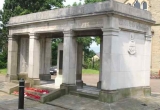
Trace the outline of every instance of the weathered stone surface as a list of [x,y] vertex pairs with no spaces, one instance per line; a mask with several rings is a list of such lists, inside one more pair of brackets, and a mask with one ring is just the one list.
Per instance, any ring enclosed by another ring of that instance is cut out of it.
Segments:
[[[110,104],[101,102],[96,100],[85,98],[75,96],[71,95],[68,95],[64,96],[51,102],[49,102],[49,104],[63,107],[63,108],[77,110],[158,110],[160,108],[160,104],[159,100],[160,100],[158,97],[160,97],[159,95],[155,97],[146,97],[148,98],[140,97],[130,98],[123,100],[121,100],[115,103]],[[70,101],[67,100],[70,99]]]
[[[107,13],[112,13],[116,12],[116,13],[120,12],[122,14],[127,15],[134,16],[145,19],[151,19],[151,14],[148,12],[147,11],[145,12],[142,10],[137,9],[123,4],[119,3],[115,1],[110,2],[108,1],[105,2],[97,3],[74,7],[59,9],[48,11],[41,12],[32,14],[25,15],[11,18],[9,22],[10,27],[12,25],[13,25],[29,23],[36,22],[45,21],[49,19],[52,20],[56,20],[61,18],[62,19],[75,16],[90,15],[88,14],[94,13],[96,14],[104,12],[103,13],[109,12]],[[130,13],[131,12],[133,13]],[[52,14],[53,13],[55,14]]]
[[40,80],[51,80],[51,74],[40,74],[40,77],[39,75]]
[[[18,97],[16,96],[10,95],[0,92],[0,110],[17,110],[18,108]],[[25,104],[24,102],[24,107],[25,109],[23,110],[65,110],[65,109],[49,105],[45,104],[42,104],[38,102],[32,100],[26,99],[24,100]]]

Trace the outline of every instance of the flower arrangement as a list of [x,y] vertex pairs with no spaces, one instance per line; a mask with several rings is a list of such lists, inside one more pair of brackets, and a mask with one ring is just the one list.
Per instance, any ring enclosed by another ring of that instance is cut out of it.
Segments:
[[[26,91],[33,91],[37,93],[37,92],[41,94],[48,94],[50,92],[47,90],[40,89],[34,88],[25,88],[24,96],[27,97],[28,97],[32,98],[36,100],[40,100],[41,96],[36,94],[33,94]],[[13,94],[18,95],[19,95],[19,92],[15,91],[14,90]]]
[[25,88],[25,90],[29,90],[41,93],[42,94],[48,94],[50,92],[47,90],[45,90],[33,88]]

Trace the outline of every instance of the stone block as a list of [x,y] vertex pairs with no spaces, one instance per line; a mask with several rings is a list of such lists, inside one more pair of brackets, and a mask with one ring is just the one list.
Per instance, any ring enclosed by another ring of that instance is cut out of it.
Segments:
[[39,76],[40,80],[51,80],[51,75],[49,74],[40,74]]
[[78,88],[83,88],[83,81],[81,80],[76,80],[77,89]]
[[71,91],[76,91],[77,90],[77,86],[75,85],[71,85],[62,83],[60,86],[60,88],[65,90],[65,94],[67,94]]
[[97,88],[100,89],[101,89],[101,86],[102,82],[100,80],[97,84]]
[[112,103],[118,100],[117,95],[118,97],[118,91],[114,90],[116,91],[108,91],[102,90],[101,92],[100,90],[99,96],[99,100],[103,102]]
[[34,79],[28,78],[27,81],[30,82],[30,87],[32,87],[34,85],[40,85],[40,79]]
[[103,102],[112,103],[121,99],[127,98],[130,97],[137,97],[150,96],[151,94],[151,88],[149,87],[132,87],[134,88],[129,88],[119,89],[114,91],[110,91],[102,90],[99,92],[99,100]]
[[19,81],[21,79],[27,80],[28,78],[28,74],[26,73],[20,73],[19,75],[18,73],[18,77]]
[[60,89],[60,90],[53,91],[48,94],[44,95],[41,97],[41,101],[40,102],[44,103],[49,102],[58,98],[64,95],[65,95],[65,90],[64,89]]
[[10,82],[12,80],[18,80],[18,76],[16,75],[11,75],[7,74],[5,78],[5,81]]
[[145,87],[143,88],[144,96],[151,96],[151,87]]

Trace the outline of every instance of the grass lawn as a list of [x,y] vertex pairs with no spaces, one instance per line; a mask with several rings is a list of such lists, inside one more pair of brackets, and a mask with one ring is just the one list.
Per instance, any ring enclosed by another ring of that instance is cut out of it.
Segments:
[[83,69],[82,72],[84,74],[99,74],[99,71],[98,70],[88,69]]
[[7,73],[7,69],[0,69],[0,74],[6,74]]

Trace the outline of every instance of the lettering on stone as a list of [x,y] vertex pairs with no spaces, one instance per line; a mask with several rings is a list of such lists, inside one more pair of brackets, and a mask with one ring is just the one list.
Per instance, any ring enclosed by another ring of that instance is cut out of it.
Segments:
[[131,34],[130,39],[128,52],[131,56],[132,55],[136,54],[136,44],[134,40],[135,39],[133,35],[134,34]]
[[119,27],[130,29],[133,29],[146,31],[148,28],[148,26],[147,25],[136,22],[127,20],[125,19],[119,19]]
[[92,27],[98,26],[102,26],[102,21],[104,20],[101,19],[97,19],[99,20],[85,20],[84,22],[82,21],[78,21],[76,24],[77,28],[78,27],[80,26],[81,28]]

